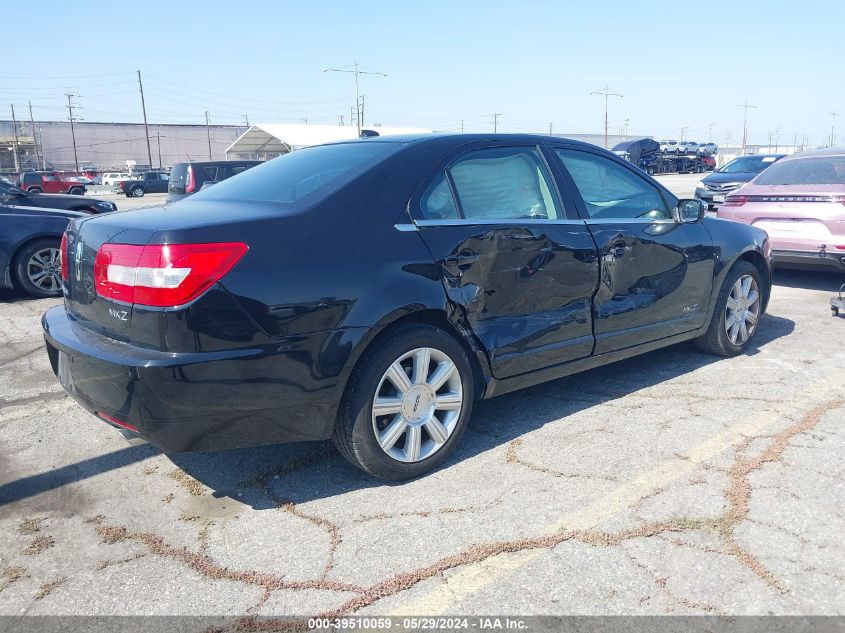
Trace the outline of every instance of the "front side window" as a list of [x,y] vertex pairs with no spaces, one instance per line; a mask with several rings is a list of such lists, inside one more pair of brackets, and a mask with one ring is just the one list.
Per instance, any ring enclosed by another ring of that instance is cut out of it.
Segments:
[[589,217],[599,219],[641,219],[646,222],[656,220],[671,220],[673,217],[665,201],[657,188],[627,168],[608,158],[587,152],[563,149],[554,149],[573,179],[586,206]]
[[534,147],[485,148],[472,151],[460,158],[449,168],[455,187],[460,214],[467,219],[517,219],[538,220],[563,218],[554,195],[550,177],[539,151]]

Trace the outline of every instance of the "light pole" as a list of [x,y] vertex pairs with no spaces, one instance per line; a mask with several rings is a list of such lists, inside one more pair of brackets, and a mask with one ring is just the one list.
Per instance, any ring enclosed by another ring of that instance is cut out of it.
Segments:
[[606,150],[608,146],[608,104],[609,96],[613,96],[623,98],[624,95],[616,93],[610,93],[608,85],[606,85],[603,91],[594,91],[589,94],[594,95],[603,95],[605,98],[604,135],[604,146]]
[[747,112],[749,108],[757,109],[757,107],[753,105],[749,104],[747,97],[743,104],[738,104],[737,107],[744,107],[743,139],[742,144],[742,153],[745,154],[746,153],[747,139]]
[[835,139],[834,130],[835,132],[835,118],[839,116],[839,112],[832,112],[830,114],[832,118],[831,130],[830,139],[830,147],[833,147]]
[[624,136],[625,140],[628,140],[628,136],[629,120],[627,117],[624,121]]
[[709,125],[709,137],[708,142],[711,143],[712,143],[712,138],[714,125],[715,124],[711,123]]
[[686,140],[686,137],[685,139],[686,132],[689,128],[689,126],[685,126],[681,128],[681,140],[682,142]]
[[79,95],[74,93],[66,93],[68,101],[67,107],[69,112],[69,118],[72,137],[73,152],[74,154],[75,170],[77,174],[79,171],[79,166],[75,136],[74,121],[79,120],[75,115],[73,110],[82,107],[72,102],[73,97],[79,97]]
[[357,60],[356,58],[351,68],[331,68],[323,69],[323,72],[333,72],[350,73],[354,74],[355,78],[356,104],[355,109],[356,109],[357,129],[358,134],[360,137],[362,123],[360,113],[360,102],[359,79],[359,75],[365,74],[370,75],[379,75],[387,78],[387,73],[378,72],[364,71],[360,70]]

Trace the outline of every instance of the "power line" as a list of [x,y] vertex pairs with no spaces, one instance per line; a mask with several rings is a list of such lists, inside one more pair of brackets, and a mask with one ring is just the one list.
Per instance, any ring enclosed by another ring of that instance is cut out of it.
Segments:
[[386,73],[375,71],[361,71],[356,58],[351,67],[343,68],[325,68],[322,72],[331,72],[350,73],[354,75],[355,79],[357,126],[358,135],[360,136],[363,123],[363,103],[359,88],[359,76],[363,74],[368,75],[377,75],[387,77]]

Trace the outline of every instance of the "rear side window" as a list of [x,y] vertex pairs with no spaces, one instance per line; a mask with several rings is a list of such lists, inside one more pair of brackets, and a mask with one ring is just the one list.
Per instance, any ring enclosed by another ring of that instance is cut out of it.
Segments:
[[401,146],[393,143],[367,142],[348,143],[310,147],[289,153],[247,170],[235,178],[229,179],[196,195],[206,200],[228,200],[283,203],[292,204],[311,194],[321,193],[326,195],[350,181],[358,174],[394,153]]
[[845,185],[845,156],[821,156],[786,160],[775,163],[763,172],[755,179],[754,184],[765,185]]
[[460,214],[467,219],[520,219],[537,220],[562,218],[562,214],[554,195],[550,177],[539,151],[534,147],[507,147],[475,150],[463,156],[450,166],[449,171],[454,182]]

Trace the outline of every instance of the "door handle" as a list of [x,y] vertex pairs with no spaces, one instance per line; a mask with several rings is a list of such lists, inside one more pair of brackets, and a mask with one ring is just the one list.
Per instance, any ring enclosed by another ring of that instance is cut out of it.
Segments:
[[621,257],[631,250],[631,247],[621,242],[617,242],[611,246],[609,250],[611,255],[614,257]]
[[479,253],[464,251],[455,255],[451,255],[444,258],[444,264],[455,266],[461,271],[467,270],[475,263],[479,261],[481,257]]

